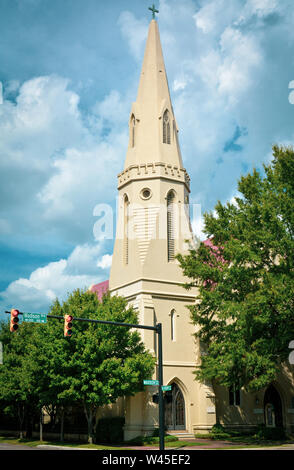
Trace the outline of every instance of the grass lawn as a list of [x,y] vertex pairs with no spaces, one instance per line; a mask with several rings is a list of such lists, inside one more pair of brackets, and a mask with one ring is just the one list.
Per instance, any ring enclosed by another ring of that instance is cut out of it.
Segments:
[[[0,436],[0,443],[17,444],[25,445],[31,447],[35,447],[39,445],[45,445],[70,447],[83,449],[104,450],[131,450],[132,446],[145,447],[154,448],[155,451],[159,446],[159,438],[155,437],[144,440],[143,438],[140,444],[129,442],[120,445],[94,444],[90,444],[78,442],[68,442],[66,441],[62,443],[59,441],[41,441],[33,439],[20,439],[13,437]],[[281,446],[294,442],[293,440],[274,441],[266,440],[258,440],[252,436],[230,436],[230,438],[220,440],[227,443],[226,448],[221,444],[213,448],[216,450],[221,449],[231,450],[229,449],[251,448]],[[186,447],[209,446],[212,440],[211,437],[201,435],[202,442],[196,442],[177,440],[168,440],[169,435],[165,440],[165,449],[181,449]],[[214,437],[213,442],[217,441],[218,439]],[[200,435],[196,435],[196,438],[200,438]]]
[[[25,445],[31,447],[35,447],[39,445],[45,445],[70,447],[77,448],[85,449],[108,450],[127,450],[136,445],[128,442],[123,445],[112,446],[104,444],[90,444],[78,442],[68,442],[66,441],[62,443],[59,441],[41,441],[33,439],[19,439],[14,437],[10,437],[0,436],[0,443],[17,444]],[[165,441],[165,448],[176,448],[176,449],[180,448],[196,446],[201,446],[209,443],[209,441],[206,443],[197,443],[193,442],[176,440],[170,441],[169,442],[167,438]],[[149,439],[147,442],[142,441],[139,447],[151,447],[158,450],[159,444],[159,438],[153,438],[151,443]]]
[[60,446],[77,448],[86,449],[113,450],[127,450],[127,447],[111,446],[95,444],[91,444],[76,442],[70,442],[50,441],[42,441],[31,439],[20,439],[12,437],[8,437],[0,436],[0,443],[16,444],[20,444],[25,445],[31,447],[35,447],[39,445],[43,445]]

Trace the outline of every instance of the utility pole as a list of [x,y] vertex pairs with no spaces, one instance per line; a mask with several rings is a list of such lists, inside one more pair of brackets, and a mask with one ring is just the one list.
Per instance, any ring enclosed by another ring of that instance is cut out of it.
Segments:
[[159,383],[159,441],[160,447],[159,445],[160,450],[164,450],[164,407],[163,392],[162,388],[163,384],[163,371],[162,348],[162,323],[157,324],[158,344],[158,369],[159,375],[158,373]]

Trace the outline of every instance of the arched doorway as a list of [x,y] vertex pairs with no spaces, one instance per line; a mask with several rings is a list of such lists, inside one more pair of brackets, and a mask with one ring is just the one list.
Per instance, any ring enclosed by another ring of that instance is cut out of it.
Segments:
[[282,403],[281,398],[278,392],[275,387],[271,384],[267,389],[264,396],[264,406],[265,422],[266,426],[271,427],[283,427],[283,422]]
[[185,430],[185,403],[183,395],[180,389],[176,383],[172,383],[172,390],[166,392],[164,397],[165,415],[165,425],[167,429],[172,430]]

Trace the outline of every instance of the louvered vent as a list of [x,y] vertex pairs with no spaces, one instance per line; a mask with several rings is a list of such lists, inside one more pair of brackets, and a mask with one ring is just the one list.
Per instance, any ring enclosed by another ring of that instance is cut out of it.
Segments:
[[174,200],[174,193],[170,192],[167,199],[167,242],[168,260],[169,262],[174,260],[175,258],[175,233]]
[[157,219],[159,212],[159,206],[150,206],[147,208],[140,208],[134,209],[133,219],[134,225],[134,231],[138,244],[140,261],[143,264],[145,260],[149,247],[151,240],[155,238],[156,234]]
[[129,260],[129,232],[128,234],[129,229],[128,224],[129,226],[129,201],[127,196],[125,196],[124,203],[124,234],[123,253],[123,258],[124,264],[128,264]]

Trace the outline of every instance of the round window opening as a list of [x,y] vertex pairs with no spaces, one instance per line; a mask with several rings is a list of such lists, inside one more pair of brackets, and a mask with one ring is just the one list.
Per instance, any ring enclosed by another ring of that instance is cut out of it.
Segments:
[[141,197],[144,199],[149,199],[151,196],[151,190],[147,188],[144,188],[141,192]]

